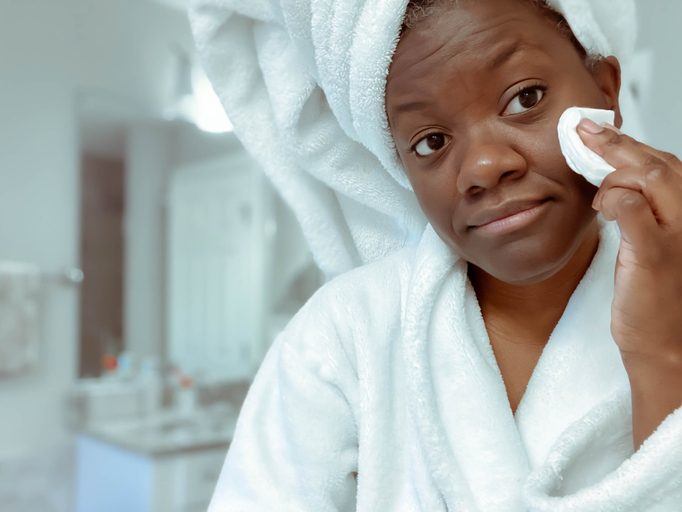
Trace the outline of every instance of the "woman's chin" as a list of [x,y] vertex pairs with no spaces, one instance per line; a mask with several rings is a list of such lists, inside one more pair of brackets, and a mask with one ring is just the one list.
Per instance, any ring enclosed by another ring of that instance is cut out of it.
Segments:
[[537,284],[550,278],[562,270],[566,266],[566,261],[561,260],[557,261],[548,261],[546,258],[541,260],[536,257],[529,257],[537,255],[529,255],[528,259],[516,259],[512,261],[498,262],[488,262],[484,265],[480,265],[470,262],[479,272],[481,271],[498,280],[513,285],[523,286]]
[[493,255],[478,262],[472,259],[470,263],[487,274],[502,282],[521,286],[537,284],[563,272],[570,273],[584,273],[589,266],[596,251],[598,243],[598,225],[596,221],[582,233],[576,233],[574,237],[566,236],[556,239],[545,239],[546,244],[538,241],[513,245],[497,251]]
[[526,262],[521,261],[517,261],[513,267],[507,266],[498,266],[491,268],[480,269],[496,279],[505,283],[518,286],[524,286],[533,285],[545,281],[560,272],[566,264],[562,262],[550,263],[544,261],[542,266],[533,263],[523,264]]

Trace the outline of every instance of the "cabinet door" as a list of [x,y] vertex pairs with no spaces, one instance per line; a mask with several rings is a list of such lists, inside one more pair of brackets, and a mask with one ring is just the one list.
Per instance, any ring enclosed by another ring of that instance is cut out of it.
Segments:
[[224,461],[226,454],[224,451],[217,450],[215,451],[195,454],[187,458],[186,501],[188,507],[204,506],[208,505],[216,487]]
[[[75,498],[74,511],[79,512],[158,512],[154,507],[154,476],[156,472],[156,466],[153,459],[121,448],[110,443],[82,434],[76,436],[77,448]],[[166,507],[166,511],[173,509]]]
[[263,234],[258,171],[248,159],[223,160],[177,171],[172,178],[169,201],[168,286],[168,327],[170,360],[187,372],[207,372],[213,375],[236,380],[250,377],[253,372],[253,351],[260,343],[258,327],[262,320],[258,291],[262,284]]
[[208,450],[202,450],[164,457],[158,460],[155,466],[154,499],[154,512],[193,512],[197,510],[206,511],[215,489],[226,454],[227,448],[217,448]]

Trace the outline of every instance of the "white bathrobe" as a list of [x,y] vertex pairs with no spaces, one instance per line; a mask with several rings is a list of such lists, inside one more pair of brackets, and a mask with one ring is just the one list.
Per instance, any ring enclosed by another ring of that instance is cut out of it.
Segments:
[[377,262],[345,274],[323,287],[276,340],[250,390],[209,512],[246,511],[424,511],[541,511],[630,512],[682,510],[682,411],[673,413],[633,456],[630,390],[619,352],[610,334],[610,312],[618,237],[609,225],[602,229],[599,250],[544,350],[514,417],[485,329],[476,298],[466,274],[466,263],[454,258],[430,228],[417,248],[407,248]]
[[[275,511],[448,512],[491,511],[672,512],[682,510],[682,413],[676,412],[633,454],[630,395],[627,377],[609,327],[618,238],[612,226],[603,228],[599,251],[543,352],[514,417],[463,262],[457,260],[427,224],[396,155],[386,119],[383,89],[408,0],[191,0],[192,27],[203,63],[239,137],[296,212],[318,264],[334,279],[313,297],[272,346],[247,397],[209,512]],[[549,0],[567,19],[579,40],[590,52],[618,56],[625,67],[634,42],[634,5],[632,0]]]

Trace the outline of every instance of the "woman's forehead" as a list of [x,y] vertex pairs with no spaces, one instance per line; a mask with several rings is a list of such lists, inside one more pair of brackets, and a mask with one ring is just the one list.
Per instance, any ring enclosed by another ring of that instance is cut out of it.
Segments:
[[[443,85],[456,75],[458,83],[462,84],[470,79],[475,81],[481,79],[481,73],[493,73],[508,63],[525,62],[545,65],[557,60],[558,52],[562,53],[570,43],[532,7],[526,7],[523,3],[487,0],[479,6],[452,9],[408,31],[396,50],[387,79],[386,98],[389,117],[397,102],[401,104],[404,97],[411,97],[425,86],[429,90],[439,84]],[[508,8],[491,9],[497,3]]]
[[457,57],[468,57],[478,60],[485,66],[493,66],[499,58],[503,60],[509,55],[520,49],[532,49],[541,50],[559,35],[535,9],[521,2],[505,0],[487,0],[480,2],[465,2],[424,20],[416,27],[407,31],[399,43],[389,70],[388,82],[407,71],[426,72],[431,67],[440,66]]

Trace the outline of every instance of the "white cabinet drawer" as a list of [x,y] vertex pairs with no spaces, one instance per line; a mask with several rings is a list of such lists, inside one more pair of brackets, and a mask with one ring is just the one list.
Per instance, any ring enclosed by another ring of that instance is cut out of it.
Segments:
[[226,452],[222,450],[193,454],[186,459],[186,504],[190,505],[207,502],[213,494],[226,456]]
[[207,502],[199,503],[187,507],[181,512],[207,512],[208,506],[209,508],[210,503],[209,501],[205,501]]
[[193,452],[185,452],[160,459],[156,465],[154,501],[154,512],[194,512],[198,510],[205,512],[215,489],[222,466],[227,452],[227,448],[218,448]]

